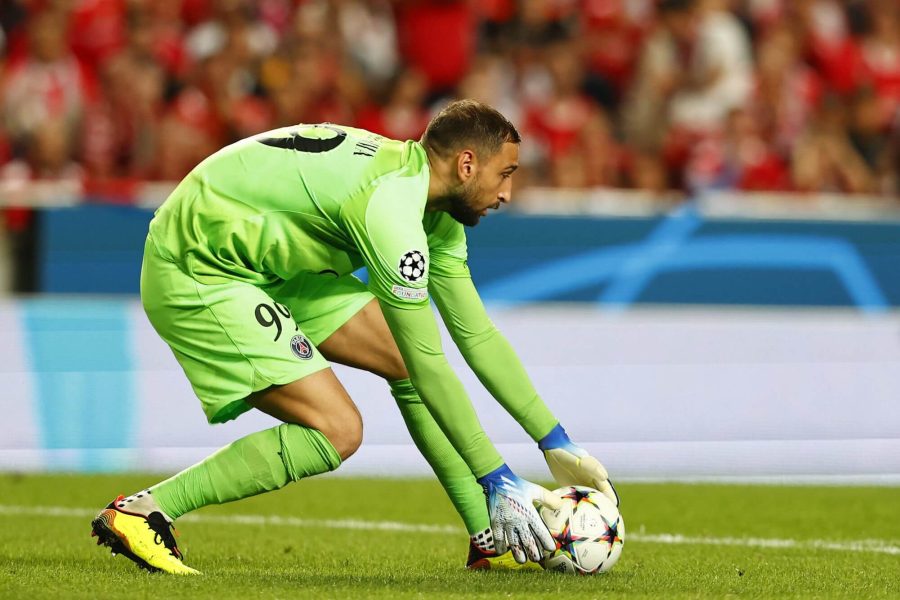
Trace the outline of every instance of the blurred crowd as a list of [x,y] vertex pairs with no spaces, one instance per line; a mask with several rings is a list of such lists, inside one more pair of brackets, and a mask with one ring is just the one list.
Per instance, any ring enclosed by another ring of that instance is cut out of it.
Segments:
[[292,123],[327,121],[366,128],[394,138],[418,138],[431,115],[453,98],[469,97],[488,102],[506,114],[523,133],[519,184],[580,188],[599,186],[695,192],[712,189],[815,191],[897,196],[900,142],[900,1],[890,0],[7,0],[0,4],[0,181],[75,180],[92,189],[124,189],[135,180],[178,180],[201,159],[223,145],[256,132]]

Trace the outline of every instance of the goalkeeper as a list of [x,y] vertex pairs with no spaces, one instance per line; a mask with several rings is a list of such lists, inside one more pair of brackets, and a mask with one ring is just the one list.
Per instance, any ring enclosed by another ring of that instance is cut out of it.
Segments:
[[[145,568],[181,574],[198,573],[183,563],[172,533],[172,522],[189,511],[281,488],[292,481],[336,469],[362,442],[362,422],[356,407],[328,365],[331,361],[367,370],[386,379],[416,445],[430,463],[470,533],[469,568],[515,567],[556,547],[533,504],[558,505],[556,495],[513,474],[485,434],[464,389],[445,359],[429,298],[433,298],[457,346],[482,383],[537,443],[559,484],[590,484],[618,502],[601,463],[573,444],[534,389],[513,350],[489,320],[469,275],[464,228],[511,199],[511,178],[518,165],[519,134],[506,118],[486,105],[466,100],[451,104],[431,121],[420,141],[395,141],[358,129],[327,124],[294,126],[259,134],[226,147],[203,161],[181,182],[153,217],[145,247],[141,278],[141,300],[152,325],[173,350],[212,424],[228,421],[255,407],[283,423],[240,439],[150,489],[113,500],[91,523],[98,540]],[[351,275],[363,265],[369,272],[368,286]]]

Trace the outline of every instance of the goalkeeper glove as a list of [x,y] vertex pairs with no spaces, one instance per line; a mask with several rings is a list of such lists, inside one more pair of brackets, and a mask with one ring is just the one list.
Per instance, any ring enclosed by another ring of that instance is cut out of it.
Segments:
[[561,425],[557,424],[544,438],[539,441],[539,448],[543,451],[545,459],[551,472],[558,484],[563,486],[576,485],[582,485],[597,489],[618,506],[619,502],[618,496],[612,484],[609,480],[605,467],[595,458],[591,456],[583,449],[572,442]]
[[542,549],[551,552],[556,549],[556,543],[534,506],[535,502],[555,510],[561,507],[563,501],[556,494],[517,476],[505,464],[477,480],[484,489],[487,498],[490,521],[497,553],[502,554],[509,549],[518,563],[525,563],[527,558],[537,562],[542,558]]

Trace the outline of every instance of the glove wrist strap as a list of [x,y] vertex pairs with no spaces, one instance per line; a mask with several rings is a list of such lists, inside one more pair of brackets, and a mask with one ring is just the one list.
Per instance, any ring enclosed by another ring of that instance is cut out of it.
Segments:
[[558,448],[562,448],[572,444],[570,439],[561,424],[557,424],[551,431],[538,442],[539,449],[542,451]]
[[499,467],[488,473],[478,478],[477,481],[479,484],[484,485],[489,482],[498,480],[503,476],[515,481],[516,477],[507,465],[506,462]]

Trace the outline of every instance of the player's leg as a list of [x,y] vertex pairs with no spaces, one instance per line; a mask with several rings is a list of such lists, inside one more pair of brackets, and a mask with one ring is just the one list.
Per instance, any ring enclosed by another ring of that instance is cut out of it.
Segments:
[[[362,437],[362,422],[358,411],[330,368],[316,372],[289,384],[269,388],[253,395],[248,401],[254,406],[283,421],[281,425],[245,436],[159,484],[128,497],[119,497],[95,519],[95,530],[101,540],[142,566],[177,573],[192,572],[171,557],[182,558],[170,531],[172,521],[186,513],[210,504],[226,503],[281,488],[293,481],[335,469],[358,448]],[[154,539],[147,538],[148,524]],[[161,536],[160,543],[155,542],[156,533]]]
[[226,280],[212,284],[200,283],[155,255],[148,241],[142,273],[142,299],[153,326],[171,346],[212,422],[226,421],[255,406],[285,421],[279,426],[245,436],[162,483],[128,497],[117,498],[91,523],[99,541],[134,560],[140,566],[175,573],[194,573],[180,562],[181,556],[170,530],[173,519],[201,506],[235,500],[281,487],[294,480],[334,469],[360,445],[361,425],[357,410],[317,349],[299,330],[288,311],[254,286]]
[[[523,568],[514,559],[510,552],[499,556],[495,553],[487,508],[483,491],[466,464],[442,431],[412,385],[400,354],[376,300],[372,299],[338,329],[318,345],[319,349],[330,361],[369,371],[386,379],[414,442],[434,471],[464,523],[470,536],[470,549],[466,565],[470,568]],[[531,569],[535,563],[525,563]]]
[[312,374],[302,379],[286,385],[272,387],[253,394],[246,401],[256,408],[286,423],[294,423],[316,430],[325,436],[342,461],[347,459],[356,452],[362,441],[363,423],[359,411],[331,369],[327,369]]
[[253,406],[282,421],[281,425],[247,435],[226,446],[197,464],[150,488],[153,498],[164,513],[173,520],[189,512],[210,504],[226,503],[281,488],[291,482],[335,469],[358,448],[362,438],[362,422],[358,411],[331,369],[324,369],[289,384],[272,387],[254,394],[247,401]]
[[283,421],[281,425],[248,435],[222,448],[202,461],[158,484],[128,497],[119,497],[100,513],[93,523],[94,533],[116,553],[122,553],[144,568],[188,575],[194,571],[181,563],[181,555],[170,530],[174,520],[186,513],[206,505],[225,503],[281,488],[293,481],[335,469],[359,447],[362,434],[362,424],[358,411],[331,370],[326,368],[289,384],[269,388],[248,399],[251,404]]

